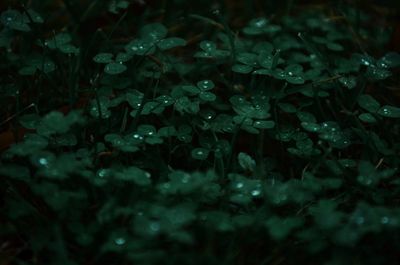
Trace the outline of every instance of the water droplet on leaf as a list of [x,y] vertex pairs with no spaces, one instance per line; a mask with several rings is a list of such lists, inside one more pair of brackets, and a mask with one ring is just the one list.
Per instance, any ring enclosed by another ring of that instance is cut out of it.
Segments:
[[381,223],[384,224],[388,224],[390,220],[387,216],[383,216],[381,219]]
[[122,73],[127,70],[127,68],[124,64],[116,63],[110,63],[105,66],[104,71],[108,74],[112,75],[116,75]]
[[47,167],[49,163],[47,159],[45,158],[40,158],[38,162],[39,162],[39,164],[46,167],[46,165]]
[[116,245],[121,246],[125,244],[126,242],[127,241],[123,238],[121,236],[120,238],[116,238],[114,241]]

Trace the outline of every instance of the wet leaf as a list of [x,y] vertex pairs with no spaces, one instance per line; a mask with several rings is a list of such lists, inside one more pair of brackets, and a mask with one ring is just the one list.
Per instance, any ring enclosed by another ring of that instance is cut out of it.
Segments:
[[232,71],[238,73],[246,74],[250,73],[253,69],[253,67],[247,65],[239,64],[234,64],[232,67]]
[[31,30],[30,26],[28,25],[29,19],[18,11],[17,10],[9,9],[9,10],[2,12],[1,17],[0,15],[0,20],[3,25],[10,28],[14,30],[20,31],[27,32]]
[[396,118],[400,118],[400,108],[392,106],[387,105],[383,105],[377,112],[378,114],[384,117]]
[[154,43],[155,42],[160,40],[166,37],[167,33],[167,28],[163,25],[159,23],[153,23],[145,25],[140,29],[139,33],[142,38],[149,41]]
[[209,154],[209,150],[208,150],[204,148],[196,148],[191,151],[191,156],[195,159],[199,160],[203,160],[207,159],[207,158]]
[[104,70],[107,74],[114,75],[120,74],[126,71],[127,69],[127,68],[124,64],[120,63],[109,63],[105,66]]
[[158,42],[157,45],[161,50],[166,50],[186,45],[186,41],[184,39],[175,37],[171,37],[169,38],[163,39]]
[[252,157],[245,153],[241,152],[238,155],[238,159],[239,165],[243,168],[241,169],[247,170],[252,172],[255,170],[256,164],[255,160]]
[[113,54],[109,53],[101,53],[97,54],[97,55],[93,57],[93,61],[97,63],[105,63],[107,64],[113,62]]
[[368,95],[360,95],[357,101],[360,107],[367,111],[372,112],[370,113],[375,113],[379,110],[380,106],[380,103],[373,98],[372,96]]
[[378,60],[377,65],[378,67],[383,68],[392,68],[399,67],[400,65],[400,53],[390,52],[386,54],[382,57],[382,58]]
[[149,172],[144,171],[139,168],[131,166],[126,168],[121,171],[115,173],[114,175],[116,179],[118,179],[129,182],[132,182],[139,186],[149,186],[151,183],[151,176]]

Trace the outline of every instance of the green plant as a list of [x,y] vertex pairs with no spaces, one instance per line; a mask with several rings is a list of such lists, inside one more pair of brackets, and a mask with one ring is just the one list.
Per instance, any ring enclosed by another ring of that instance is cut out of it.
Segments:
[[[378,16],[374,10],[340,1],[316,9],[289,0],[273,8],[278,16],[270,17],[266,11],[273,3],[267,0],[259,13],[254,19],[254,5],[239,0],[243,13],[237,14],[231,2],[205,1],[216,10],[207,10],[178,1],[162,1],[155,3],[136,1],[65,1],[54,6],[48,1],[20,4],[10,3],[10,7],[1,13],[0,44],[0,84],[2,111],[2,154],[0,163],[1,218],[0,264],[302,264],[397,264],[400,243],[399,172],[400,101],[398,90],[400,54],[386,48],[393,30],[375,22]],[[61,12],[67,18],[51,16],[51,11]],[[234,23],[233,15],[240,15],[240,20]],[[141,15],[131,16],[138,9]]]

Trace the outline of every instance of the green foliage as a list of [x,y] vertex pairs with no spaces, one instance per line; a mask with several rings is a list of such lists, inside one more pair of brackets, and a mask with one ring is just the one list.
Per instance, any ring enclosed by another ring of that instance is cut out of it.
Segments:
[[[391,29],[372,10],[351,1],[332,1],[331,6],[323,5],[317,9],[290,1],[266,1],[226,1],[226,6],[216,2],[154,1],[84,1],[70,0],[61,5],[44,1],[31,1],[27,4],[13,3],[0,14],[0,94],[1,114],[0,205],[0,264],[298,264],[397,264],[398,256],[400,223],[399,192],[400,140],[399,53],[387,50]],[[240,6],[239,13],[230,5],[234,2]],[[66,20],[53,14],[67,15]]]

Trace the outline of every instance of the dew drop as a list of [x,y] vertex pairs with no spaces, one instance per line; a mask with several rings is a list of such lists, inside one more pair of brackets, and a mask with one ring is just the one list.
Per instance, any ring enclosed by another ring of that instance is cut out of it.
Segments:
[[125,244],[126,242],[126,240],[124,238],[120,237],[118,238],[117,238],[114,240],[115,244],[120,246]]
[[135,139],[137,139],[141,140],[143,137],[142,136],[138,134],[134,134],[133,137]]
[[220,10],[218,9],[216,9],[211,12],[215,15],[219,15],[220,14]]
[[244,184],[242,182],[238,182],[236,185],[236,188],[240,189],[244,187]]
[[101,169],[98,171],[98,175],[100,178],[104,178],[107,174],[107,170],[105,169]]
[[321,128],[322,127],[315,123],[303,122],[302,122],[301,124],[304,129],[311,132],[316,132],[320,130]]
[[48,160],[45,158],[40,158],[39,160],[39,164],[43,166],[48,166]]
[[160,229],[160,224],[157,222],[151,222],[149,227],[151,231],[156,232],[158,232]]
[[384,108],[383,107],[382,112],[384,115],[390,115],[390,111],[388,109]]
[[267,20],[263,18],[261,19],[259,19],[253,24],[257,27],[263,27],[267,24]]
[[200,150],[195,153],[199,156],[205,155],[204,154],[204,152]]
[[361,59],[361,63],[366,66],[369,66],[370,64],[370,62],[369,61],[365,59]]
[[209,90],[213,88],[214,87],[214,83],[212,81],[208,80],[201,80],[203,81],[199,81],[197,84],[198,87],[203,90]]
[[390,220],[387,216],[383,216],[381,219],[381,223],[384,224],[388,224]]

